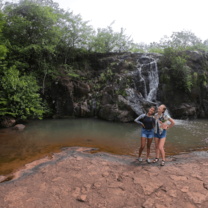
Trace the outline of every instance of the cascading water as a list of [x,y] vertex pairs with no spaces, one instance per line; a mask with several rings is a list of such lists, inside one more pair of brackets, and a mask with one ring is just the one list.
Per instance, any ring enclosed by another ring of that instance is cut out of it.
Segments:
[[[159,83],[158,66],[157,67],[158,55],[146,54],[145,55],[139,56],[137,60],[137,70],[131,73],[132,78],[133,76],[134,82],[134,89],[130,88],[126,90],[126,92],[128,96],[126,98],[129,102],[129,104],[135,113],[138,115],[145,111],[145,106],[149,105],[146,103],[152,103],[152,104],[157,106],[158,107],[161,103],[157,99],[157,92]],[[169,111],[165,111],[167,112],[165,113],[169,115]]]
[[158,71],[157,62],[156,60],[150,63],[149,79],[149,88],[150,90],[147,97],[147,101],[156,101],[156,95],[159,82]]
[[[137,73],[135,73],[135,79],[139,81],[142,85],[142,90],[143,96],[147,101],[152,102],[152,101],[156,102],[156,95],[159,82],[157,60],[147,56],[146,54],[139,59],[142,59],[144,63],[142,65],[138,64]],[[147,70],[148,76],[145,78],[142,74],[143,69],[144,70]],[[135,88],[137,91],[141,91],[141,87],[137,87],[135,82]],[[147,90],[147,83],[149,86],[148,85],[149,90]],[[147,81],[144,79],[148,79]],[[148,71],[147,69],[148,67]],[[139,60],[138,61],[139,63]]]
[[140,115],[145,111],[146,107],[145,106],[149,105],[146,103],[152,103],[155,105],[157,105],[156,95],[159,82],[158,71],[157,63],[157,59],[155,59],[151,57],[147,54],[138,57],[137,64],[137,70],[136,70],[130,74],[133,78],[134,82],[134,89],[130,88],[125,90],[128,96],[126,98],[133,111],[138,115]]
[[147,98],[147,91],[145,79],[143,77],[141,72],[142,66],[139,68],[138,67],[138,71],[140,76],[140,82],[141,80],[144,84],[144,98]]

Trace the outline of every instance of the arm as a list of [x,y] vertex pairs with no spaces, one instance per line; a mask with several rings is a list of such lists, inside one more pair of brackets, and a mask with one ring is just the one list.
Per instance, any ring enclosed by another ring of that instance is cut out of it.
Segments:
[[138,123],[139,124],[140,124],[145,128],[144,124],[138,120],[140,120],[140,119],[144,118],[145,114],[143,114],[141,115],[134,120],[134,122]]
[[162,128],[168,130],[166,129],[170,129],[175,123],[175,121],[171,118],[169,118],[169,121],[172,123],[169,125],[165,124],[164,123]]
[[175,123],[175,121],[171,118],[169,120],[171,123],[168,127],[169,130]]

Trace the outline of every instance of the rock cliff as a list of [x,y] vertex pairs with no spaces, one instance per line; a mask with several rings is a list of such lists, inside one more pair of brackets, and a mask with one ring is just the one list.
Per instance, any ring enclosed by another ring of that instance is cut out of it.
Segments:
[[[62,70],[62,76],[56,77],[51,86],[50,96],[52,101],[52,105],[55,110],[54,118],[59,117],[71,116],[86,117],[92,117],[97,116],[100,118],[111,121],[129,122],[132,121],[139,115],[146,112],[149,107],[153,105],[157,106],[160,102],[166,104],[174,119],[175,118],[201,118],[208,117],[208,85],[206,81],[208,77],[208,54],[204,52],[194,51],[186,51],[188,58],[187,64],[191,69],[191,74],[193,81],[192,89],[188,92],[175,88],[175,84],[178,80],[171,75],[171,68],[168,64],[164,65],[164,57],[160,54],[122,53],[91,54],[86,57],[79,57],[77,62],[79,63],[76,73],[78,77],[68,76],[66,70]],[[165,73],[169,78],[167,82],[161,75]],[[199,80],[203,80],[202,84]]]

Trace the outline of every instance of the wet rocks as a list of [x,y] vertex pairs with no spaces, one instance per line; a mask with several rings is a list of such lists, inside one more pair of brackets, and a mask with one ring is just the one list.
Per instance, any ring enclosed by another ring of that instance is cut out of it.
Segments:
[[26,127],[26,126],[22,124],[18,124],[14,126],[13,129],[19,131],[23,131]]
[[172,109],[173,117],[176,118],[189,118],[187,117],[192,118],[196,118],[197,114],[197,106],[193,103],[194,104],[183,103],[181,104],[177,107],[178,108]]
[[74,103],[74,115],[78,117],[92,117],[94,115],[93,111],[89,105],[88,106],[87,102],[84,102],[80,103]]
[[1,126],[6,128],[11,127],[16,123],[16,121],[13,117],[7,116],[3,116],[1,119],[0,127]]
[[102,105],[100,108],[98,115],[99,118],[104,119],[110,121],[129,122],[134,120],[134,117],[133,117],[131,112],[126,110],[119,110],[116,105],[106,104],[108,105]]
[[[134,119],[136,116],[146,112],[151,105],[156,105],[157,101],[164,103],[168,108],[174,118],[184,118],[208,117],[208,103],[207,99],[208,93],[208,86],[204,80],[199,86],[194,84],[191,90],[186,92],[180,89],[176,89],[177,80],[171,77],[172,72],[170,64],[165,62],[166,58],[160,54],[152,53],[145,54],[141,53],[111,53],[99,54],[90,54],[87,58],[89,61],[89,66],[79,67],[76,72],[81,78],[73,79],[65,77],[57,77],[51,88],[51,96],[55,113],[62,116],[71,115],[82,117],[88,117],[100,115],[103,119],[118,121],[127,120],[131,121],[132,119],[128,118],[130,113]],[[189,58],[187,64],[191,69],[191,76],[197,78],[196,82],[198,83],[208,76],[208,73],[202,68],[208,63],[207,54],[197,51],[185,51]],[[105,106],[109,112],[109,106],[105,105],[115,105],[118,111],[114,111],[112,107],[110,111],[115,114],[121,113],[120,117],[111,118],[102,115]],[[163,71],[169,81],[165,80],[164,76],[161,76]],[[197,72],[197,76],[193,75]],[[159,87],[157,87],[159,79]],[[121,99],[121,95],[125,100]],[[83,102],[87,103],[87,107]]]

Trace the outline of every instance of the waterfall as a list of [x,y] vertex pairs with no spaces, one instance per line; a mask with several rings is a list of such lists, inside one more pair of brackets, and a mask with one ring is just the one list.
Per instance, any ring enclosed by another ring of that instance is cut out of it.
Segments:
[[145,79],[143,77],[141,72],[142,66],[139,68],[138,69],[139,74],[140,78],[140,81],[144,83],[144,97],[146,100],[147,96],[147,92]]
[[151,101],[150,102],[154,100],[155,102],[156,100],[156,95],[159,82],[158,71],[157,62],[156,60],[150,63],[150,69],[148,79],[149,77],[149,89],[150,89],[147,97],[147,101]]
[[126,89],[128,104],[130,105],[132,109],[137,115],[141,115],[145,110],[147,105],[151,104],[151,103],[156,106],[158,101],[156,100],[157,96],[157,91],[159,83],[158,68],[157,63],[158,59],[153,53],[153,58],[150,54],[146,54],[141,56],[140,55],[138,56],[136,70],[131,73],[132,78],[133,76],[134,84],[134,89],[130,88],[131,89]]
[[[140,83],[138,88],[138,84],[135,83],[135,89],[140,92],[142,92],[143,96],[146,100],[150,102],[154,101],[155,103],[156,99],[157,89],[158,88],[159,80],[157,62],[157,60],[147,56],[146,54],[136,61],[139,62],[140,59],[142,63],[141,66],[139,63],[137,66],[137,73],[134,74],[134,78]],[[147,83],[149,87],[147,91]],[[142,90],[141,88],[141,83],[143,88]],[[144,72],[145,75],[144,76],[142,72]]]

